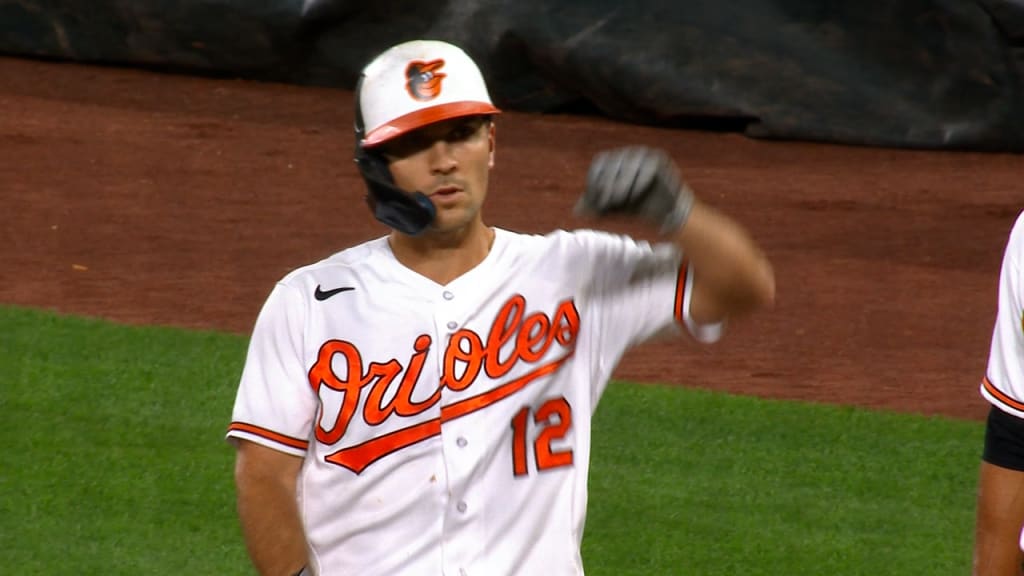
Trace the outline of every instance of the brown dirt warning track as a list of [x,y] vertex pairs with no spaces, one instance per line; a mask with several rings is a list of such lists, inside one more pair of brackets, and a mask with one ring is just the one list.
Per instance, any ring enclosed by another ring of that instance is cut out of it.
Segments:
[[[749,227],[776,266],[778,294],[775,308],[734,323],[724,341],[709,347],[683,342],[651,344],[630,352],[617,373],[619,378],[676,384],[768,397],[846,404],[979,420],[987,410],[976,389],[985,368],[995,311],[999,264],[1009,227],[1024,204],[1024,155],[931,152],[753,140],[738,134],[656,129],[585,117],[528,115],[509,112],[499,117],[497,159],[485,218],[492,225],[528,232],[596,225],[569,216],[593,153],[604,148],[636,143],[663,146],[679,161],[687,179],[702,198]],[[0,303],[106,318],[129,324],[159,324],[247,333],[273,283],[289,270],[384,232],[362,204],[363,186],[352,163],[351,93],[339,90],[177,76],[130,70],[0,57]],[[643,233],[618,223],[615,230]]]

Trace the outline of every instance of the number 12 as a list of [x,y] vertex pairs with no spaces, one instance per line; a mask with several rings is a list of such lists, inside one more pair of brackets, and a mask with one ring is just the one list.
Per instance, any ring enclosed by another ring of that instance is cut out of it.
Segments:
[[[573,465],[573,450],[553,451],[551,445],[552,441],[564,438],[572,423],[571,406],[563,396],[546,401],[534,414],[534,421],[538,426],[539,432],[533,443],[534,454],[538,471],[559,467]],[[511,427],[513,431],[512,444],[513,472],[516,477],[528,475],[527,456],[527,442],[526,438],[530,408],[526,405],[512,418]]]

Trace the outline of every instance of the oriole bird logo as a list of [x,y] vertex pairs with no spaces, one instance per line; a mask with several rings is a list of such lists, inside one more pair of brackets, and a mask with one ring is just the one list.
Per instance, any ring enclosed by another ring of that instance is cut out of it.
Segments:
[[445,64],[443,58],[427,62],[421,61],[414,61],[409,64],[406,69],[407,82],[406,87],[409,94],[415,99],[421,101],[430,101],[441,94],[441,82],[447,75],[439,71]]

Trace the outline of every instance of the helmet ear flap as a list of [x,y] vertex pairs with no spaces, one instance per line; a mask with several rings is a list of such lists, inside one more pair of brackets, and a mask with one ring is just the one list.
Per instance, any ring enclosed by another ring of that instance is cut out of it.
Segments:
[[421,234],[433,220],[436,214],[436,208],[428,197],[418,191],[410,194],[395,186],[393,176],[389,168],[387,159],[380,153],[364,146],[365,128],[360,105],[363,76],[361,76],[355,91],[355,117],[354,121],[355,143],[354,160],[367,187],[365,201],[377,220],[394,229],[411,236]]
[[436,209],[430,199],[420,192],[408,193],[395,186],[386,158],[380,153],[357,144],[355,160],[367,187],[365,201],[377,220],[407,235],[415,236],[423,232],[435,217]]

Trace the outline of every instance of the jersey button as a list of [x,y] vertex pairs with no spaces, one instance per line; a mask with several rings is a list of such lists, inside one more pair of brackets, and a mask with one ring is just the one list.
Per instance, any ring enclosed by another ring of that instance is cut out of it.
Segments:
[[444,291],[443,294],[443,298],[447,300],[451,300],[454,298],[454,294],[452,292],[448,291]]
[[468,441],[463,437],[458,437],[456,441],[457,446],[461,447],[465,447],[468,443]]
[[447,328],[450,330],[455,330],[458,325],[455,321],[451,321],[447,323]]
[[465,501],[461,501],[456,506],[457,510],[461,513],[465,513],[468,507],[467,503]]

